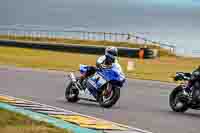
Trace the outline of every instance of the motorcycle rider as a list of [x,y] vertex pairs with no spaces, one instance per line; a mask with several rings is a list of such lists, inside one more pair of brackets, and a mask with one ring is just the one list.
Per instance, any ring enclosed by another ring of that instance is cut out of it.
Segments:
[[78,80],[78,85],[81,89],[83,78],[84,80],[85,78],[94,74],[96,70],[96,68],[103,68],[110,67],[114,65],[121,73],[122,74],[123,74],[122,69],[119,63],[118,62],[117,58],[118,56],[118,49],[115,47],[108,47],[105,49],[105,53],[104,55],[99,57],[96,62],[96,67],[92,66],[90,66],[88,71],[87,72],[82,74],[80,77],[79,82]]

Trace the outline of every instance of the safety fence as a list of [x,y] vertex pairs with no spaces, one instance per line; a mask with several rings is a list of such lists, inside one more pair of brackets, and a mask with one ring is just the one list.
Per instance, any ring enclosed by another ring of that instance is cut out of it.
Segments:
[[38,27],[32,28],[24,26],[23,27],[19,26],[0,26],[0,35],[15,36],[33,37],[46,37],[50,39],[57,38],[74,39],[87,40],[106,41],[121,42],[125,42],[141,44],[157,46],[159,46],[163,48],[168,49],[171,53],[175,53],[175,45],[168,44],[166,43],[162,43],[158,41],[154,41],[146,38],[144,37],[138,36],[134,33],[123,33],[103,32],[97,32],[78,30],[70,30],[54,28],[36,28]]

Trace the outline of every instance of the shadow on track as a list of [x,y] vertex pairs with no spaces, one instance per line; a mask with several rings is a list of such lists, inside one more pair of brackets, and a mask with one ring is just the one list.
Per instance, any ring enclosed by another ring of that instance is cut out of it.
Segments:
[[68,105],[79,106],[83,106],[91,108],[97,108],[107,110],[119,109],[122,107],[118,104],[120,103],[118,103],[112,107],[110,108],[102,108],[98,103],[92,102],[81,100],[79,102],[75,103],[71,103],[67,101],[64,99],[60,99],[55,101],[57,101],[57,102]]
[[180,116],[180,117],[193,118],[198,118],[199,120],[200,116],[200,113],[196,112],[192,112],[188,111],[184,113],[182,113],[174,112],[169,110],[164,112],[166,112],[166,113],[170,115],[174,115],[175,117]]
[[118,109],[121,107],[117,104],[110,108],[105,108],[101,107],[98,103],[94,103],[90,102],[80,101],[81,102],[75,103],[75,104],[83,106],[91,107],[105,109],[107,110],[112,109]]

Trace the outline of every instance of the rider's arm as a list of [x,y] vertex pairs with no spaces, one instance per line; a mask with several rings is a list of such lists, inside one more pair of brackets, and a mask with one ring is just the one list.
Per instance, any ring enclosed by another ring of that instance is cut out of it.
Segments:
[[114,62],[115,67],[119,70],[121,74],[124,74],[121,66],[117,61],[115,64]]
[[96,67],[99,67],[97,68],[101,67],[101,66],[104,62],[106,58],[105,56],[102,56],[98,58],[96,62]]

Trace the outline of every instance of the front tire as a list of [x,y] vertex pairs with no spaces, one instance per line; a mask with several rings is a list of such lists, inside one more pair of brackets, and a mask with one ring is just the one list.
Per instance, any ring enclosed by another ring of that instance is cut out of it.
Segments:
[[[184,94],[181,94],[183,89],[181,88],[183,87],[179,86],[175,88],[171,93],[169,97],[169,102],[171,109],[175,112],[183,112],[187,111],[189,107],[188,106],[187,101],[188,103],[188,99],[184,96],[182,95]],[[177,107],[177,101],[181,103],[182,103],[182,106],[181,107]]]
[[120,97],[120,88],[116,88],[112,87],[112,94],[113,92],[112,96],[109,101],[105,103],[104,100],[103,91],[107,88],[105,87],[100,93],[99,98],[98,96],[98,101],[101,107],[108,108],[109,108],[116,104],[116,103]]
[[[79,101],[78,94],[79,96],[79,93],[78,88],[77,90],[70,79],[70,83],[67,85],[65,93],[65,97],[68,102],[74,103]],[[71,96],[72,95],[74,96]]]

